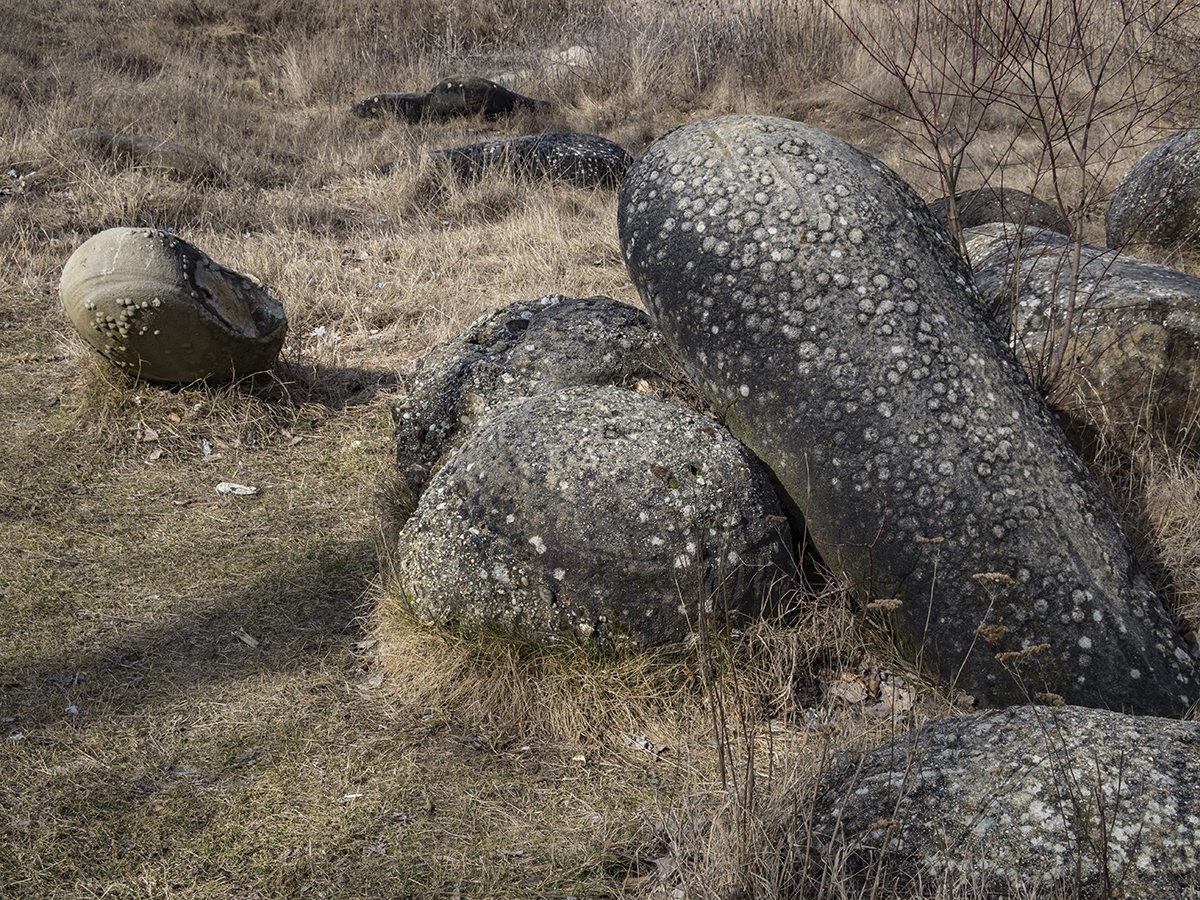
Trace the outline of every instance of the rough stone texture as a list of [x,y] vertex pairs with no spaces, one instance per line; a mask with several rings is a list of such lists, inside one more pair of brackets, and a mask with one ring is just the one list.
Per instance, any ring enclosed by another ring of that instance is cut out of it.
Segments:
[[281,347],[288,325],[280,302],[258,280],[219,265],[183,239],[151,228],[112,228],[89,239],[74,252],[63,269],[60,288],[63,305],[69,319],[87,343],[127,373],[153,381],[187,383],[203,379],[224,380],[270,368]]
[[[1057,209],[1039,198],[1017,189],[984,187],[955,193],[955,198],[961,227],[965,228],[1000,222],[1014,223],[1018,225],[1050,229],[1063,234],[1070,234],[1070,226]],[[928,203],[929,210],[945,227],[949,228],[949,207],[948,198],[942,198]]]
[[1024,707],[937,720],[867,754],[860,764],[846,766],[815,805],[814,831],[830,853],[869,880],[881,869],[896,888],[920,875],[927,885],[942,878],[972,881],[997,893],[1080,888],[1078,896],[1149,898],[1200,896],[1200,724],[1072,707]]
[[927,666],[989,704],[1016,704],[1033,692],[1055,692],[1075,704],[1179,715],[1198,695],[1193,662],[1136,562],[1111,508],[987,320],[963,259],[916,194],[884,165],[819,129],[782,119],[730,116],[689,125],[667,134],[640,156],[622,183],[618,224],[629,272],[665,338],[731,430],[764,460],[807,521],[809,537],[827,562],[843,572],[860,598],[900,600],[890,619],[899,643]]
[[1146,243],[1160,245],[1186,244],[1200,247],[1200,127],[1178,132],[1146,153],[1125,175],[1110,200],[1106,215],[1106,240],[1109,247],[1123,248],[1130,244]]
[[396,544],[399,582],[420,620],[461,628],[485,627],[545,638],[587,639],[608,646],[649,646],[686,639],[702,604],[716,619],[737,621],[757,614],[766,586],[789,570],[790,537],[776,497],[759,463],[714,420],[671,403],[613,386],[587,386],[539,395],[497,416],[471,435],[434,476]]
[[382,93],[367,98],[355,104],[352,108],[353,114],[363,118],[381,118],[386,112],[410,123],[419,122],[424,116],[428,98],[428,93]]
[[455,118],[482,115],[486,118],[497,118],[522,109],[537,110],[549,108],[551,103],[519,94],[496,82],[476,76],[454,76],[440,81],[426,92],[381,93],[366,98],[350,107],[353,114],[365,118],[379,118],[387,112],[411,123],[427,120],[442,121]]
[[457,177],[466,180],[475,180],[497,167],[506,167],[525,177],[565,182],[586,187],[594,186],[615,187],[634,159],[619,145],[598,135],[582,133],[547,133],[502,140],[494,140],[438,151],[432,155],[448,160]]
[[68,137],[80,145],[93,151],[130,164],[160,171],[179,178],[200,180],[218,177],[221,171],[211,160],[202,154],[173,142],[152,137],[120,134],[97,128],[81,128],[68,131]]
[[683,377],[678,364],[665,348],[661,337],[644,312],[606,297],[580,299],[552,296],[516,303],[474,323],[461,334],[431,350],[408,385],[408,393],[393,410],[399,468],[414,496],[420,494],[437,462],[480,423],[532,396],[578,385],[635,384],[640,378],[655,388],[670,390]]
[[[1100,412],[1115,436],[1135,437],[1146,426],[1170,440],[1196,440],[1194,424],[1200,416],[1200,278],[1087,243],[1080,247],[1078,280],[1072,276],[1075,244],[1051,231],[991,225],[965,231],[979,293],[1011,327],[1016,354],[1035,380],[1051,361],[1071,309],[1070,337],[1066,347],[1066,365],[1059,391],[1072,413],[1080,403]],[[1013,270],[1019,257],[1019,274]]]
[[521,95],[493,81],[479,77],[459,75],[444,79],[429,89],[426,108],[427,114],[435,119],[441,119],[482,114],[486,119],[510,114],[520,109],[538,110],[550,107],[548,102]]

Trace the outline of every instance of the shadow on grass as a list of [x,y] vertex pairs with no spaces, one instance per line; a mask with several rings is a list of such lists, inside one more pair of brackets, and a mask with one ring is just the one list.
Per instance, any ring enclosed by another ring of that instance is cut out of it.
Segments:
[[299,561],[288,560],[253,582],[232,587],[218,599],[193,603],[182,597],[173,607],[143,617],[88,610],[82,614],[96,625],[76,646],[0,660],[0,719],[7,719],[6,729],[24,731],[62,723],[65,708],[76,707],[79,725],[136,713],[148,705],[166,704],[216,683],[305,668],[334,653],[349,651],[351,638],[360,634],[356,620],[368,577],[375,569],[374,545],[368,540],[332,544]]

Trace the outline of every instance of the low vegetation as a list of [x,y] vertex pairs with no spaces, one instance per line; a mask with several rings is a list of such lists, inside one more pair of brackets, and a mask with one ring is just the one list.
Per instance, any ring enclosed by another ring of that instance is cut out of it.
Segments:
[[[837,761],[933,716],[970,708],[970,700],[906,667],[881,636],[864,629],[835,583],[781,598],[792,618],[647,657],[613,659],[429,632],[400,621],[382,643],[374,603],[386,589],[376,547],[389,538],[378,517],[393,479],[389,408],[422,352],[505,303],[553,293],[637,301],[619,253],[613,192],[539,186],[501,177],[462,187],[419,151],[538,129],[593,130],[636,152],[671,126],[726,110],[783,114],[831,129],[892,165],[930,199],[940,194],[941,177],[886,125],[913,108],[833,12],[864,6],[803,0],[698,0],[668,19],[640,0],[426,2],[166,0],[34,0],[6,11],[0,60],[0,545],[0,895],[15,897],[710,896],[857,895],[811,861],[805,812],[821,774]],[[220,262],[263,279],[285,301],[291,329],[276,370],[232,385],[171,388],[127,381],[86,352],[58,306],[58,274],[73,249],[98,230],[126,224],[172,228]],[[1134,455],[1106,446],[1093,455],[1164,590],[1192,625],[1200,623],[1200,466],[1188,452],[1158,447],[1149,436]],[[406,123],[351,118],[349,105],[379,91],[422,90],[454,71],[510,77],[517,91],[553,101],[555,109],[500,122]],[[68,129],[88,126],[169,139],[207,154],[223,171],[214,181],[186,181],[100,159],[65,140]],[[1021,117],[1008,108],[977,124],[956,185],[968,188],[1002,172],[1005,186],[1034,187]],[[1154,72],[1186,95],[1197,55],[1195,10],[1144,48]],[[1156,131],[1113,132],[1096,176],[1107,191]],[[1195,109],[1179,100],[1155,126],[1189,125]],[[251,497],[216,494],[222,480],[258,488]],[[577,44],[591,53],[585,65],[566,65],[560,53]],[[1094,213],[1080,221],[1089,238],[1101,227]],[[374,165],[411,159],[384,177]]]

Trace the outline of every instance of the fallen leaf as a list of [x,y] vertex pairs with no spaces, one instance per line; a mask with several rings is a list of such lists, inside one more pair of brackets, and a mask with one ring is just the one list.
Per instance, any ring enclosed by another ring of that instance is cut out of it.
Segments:
[[148,462],[152,462],[156,461],[162,457],[164,452],[162,447],[155,448],[148,456],[147,459]]

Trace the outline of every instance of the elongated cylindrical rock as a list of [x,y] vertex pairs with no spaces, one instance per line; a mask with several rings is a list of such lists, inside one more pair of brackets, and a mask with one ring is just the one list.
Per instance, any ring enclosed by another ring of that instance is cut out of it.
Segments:
[[669,344],[734,432],[766,462],[805,519],[814,544],[866,601],[888,610],[896,636],[917,661],[989,704],[1011,704],[1038,693],[1059,695],[1073,704],[1180,715],[1198,695],[1195,667],[1158,598],[1141,572],[1110,506],[984,318],[966,266],[916,193],[881,163],[819,129],[782,119],[730,116],[681,127],[653,144],[624,178],[619,208],[620,239],[631,276]]

